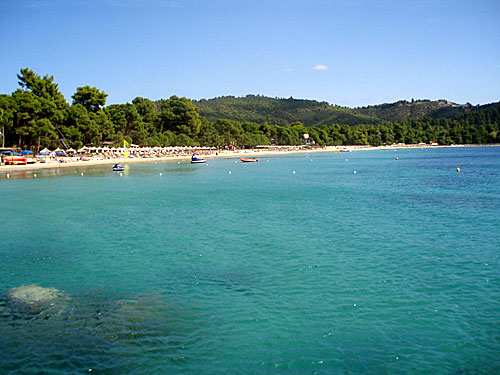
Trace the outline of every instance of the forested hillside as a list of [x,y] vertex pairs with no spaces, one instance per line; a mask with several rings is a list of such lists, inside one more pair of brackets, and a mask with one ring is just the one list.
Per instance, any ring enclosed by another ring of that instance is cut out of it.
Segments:
[[[382,105],[370,110],[370,116],[349,109],[311,100],[285,99],[274,99],[253,95],[242,98],[226,97],[194,102],[188,98],[171,97],[156,102],[146,98],[137,97],[130,103],[106,105],[107,94],[98,88],[87,86],[78,87],[68,103],[60,91],[52,76],[41,76],[27,68],[21,70],[17,77],[20,87],[13,93],[0,95],[0,122],[3,144],[7,147],[19,147],[36,151],[43,147],[55,148],[61,144],[77,149],[83,146],[123,145],[123,140],[142,146],[226,146],[253,147],[257,145],[304,145],[303,134],[309,134],[309,142],[319,145],[377,145],[397,143],[409,144],[438,142],[439,144],[500,143],[500,105],[496,103],[475,107],[466,107],[454,117],[432,118],[429,114],[449,110],[449,106],[443,104],[434,108],[422,118],[426,101],[421,101],[408,110],[408,103],[401,105]],[[382,112],[396,116],[394,108],[403,108],[411,118],[394,121],[385,121],[371,116],[377,112],[380,117]]]
[[247,121],[259,123],[267,122],[272,125],[279,125],[283,126],[298,121],[307,126],[316,126],[336,124],[342,124],[351,125],[380,123],[379,119],[371,116],[356,112],[349,108],[335,106],[325,102],[290,98],[286,99],[271,98],[257,95],[248,95],[244,97],[225,96],[213,99],[194,101],[195,105],[200,109],[200,114],[209,120],[226,119],[242,122]]
[[453,118],[468,112],[485,109],[495,108],[500,106],[500,102],[483,105],[473,106],[469,103],[461,105],[444,100],[431,101],[429,100],[414,100],[410,101],[402,100],[397,102],[364,107],[354,108],[355,112],[363,115],[372,116],[385,121],[399,121],[415,119],[431,118],[435,119],[440,118]]

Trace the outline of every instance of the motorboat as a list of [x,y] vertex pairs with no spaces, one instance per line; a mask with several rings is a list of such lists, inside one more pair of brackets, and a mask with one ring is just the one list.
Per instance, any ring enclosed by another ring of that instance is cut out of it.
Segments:
[[239,159],[243,162],[258,162],[259,160],[260,159],[254,158],[248,158],[242,157]]
[[113,171],[123,171],[125,170],[124,166],[123,166],[118,163],[113,166]]
[[198,163],[205,163],[206,161],[205,159],[199,158],[194,155],[193,155],[191,159],[191,163],[193,164]]

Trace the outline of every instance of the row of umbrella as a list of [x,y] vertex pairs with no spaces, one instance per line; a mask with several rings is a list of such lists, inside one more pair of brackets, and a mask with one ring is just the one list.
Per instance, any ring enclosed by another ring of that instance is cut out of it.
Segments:
[[[123,153],[127,148],[121,147],[117,148],[101,147],[83,147],[77,150],[70,148],[66,150],[59,148],[51,151],[50,149],[46,148],[43,149],[37,154],[42,156],[53,155],[60,155],[92,153]],[[182,146],[168,147],[140,147],[136,145],[131,145],[133,146],[128,148],[129,152],[133,153],[164,152],[200,151],[205,150],[216,150],[216,147],[191,147],[187,146],[181,147]],[[33,151],[27,151],[16,152],[8,151],[2,152],[11,155],[28,155],[33,154]]]

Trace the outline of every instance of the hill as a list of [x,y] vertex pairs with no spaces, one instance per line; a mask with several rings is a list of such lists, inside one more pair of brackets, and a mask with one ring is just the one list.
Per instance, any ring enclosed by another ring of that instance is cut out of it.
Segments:
[[473,106],[469,103],[465,104],[459,104],[443,100],[432,101],[428,100],[414,100],[410,101],[403,100],[393,103],[388,103],[371,106],[355,108],[354,111],[357,113],[387,121],[400,121],[410,119],[415,119],[430,118],[434,119],[443,118],[454,118],[468,112],[485,109],[496,108],[500,105],[500,102],[483,105],[479,105]]
[[356,125],[361,124],[375,124],[381,121],[372,116],[356,112],[349,108],[335,106],[325,102],[291,98],[287,99],[271,98],[263,96],[249,95],[245,97],[226,96],[212,99],[204,99],[192,102],[199,108],[201,115],[212,121],[220,119],[227,119],[242,122],[249,122],[260,123],[267,122],[272,125],[279,125],[283,126],[298,121],[307,126],[316,126],[338,124]]
[[192,102],[199,108],[201,115],[212,121],[220,119],[227,119],[239,122],[249,122],[260,123],[267,122],[272,125],[279,125],[283,126],[298,121],[307,126],[316,126],[338,124],[354,125],[365,124],[378,124],[386,121],[390,122],[408,120],[419,120],[424,118],[439,119],[452,119],[469,112],[500,107],[500,102],[483,105],[459,104],[443,100],[432,101],[424,100],[401,101],[351,109],[313,100],[287,98],[273,98],[257,95],[248,95],[244,97],[223,96],[218,98],[197,100]]

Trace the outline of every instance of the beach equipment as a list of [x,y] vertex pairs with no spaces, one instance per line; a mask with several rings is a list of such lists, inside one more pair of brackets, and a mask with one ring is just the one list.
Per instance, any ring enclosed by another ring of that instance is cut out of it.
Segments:
[[18,152],[13,152],[8,150],[1,153],[3,155],[4,155],[2,158],[5,164],[8,165],[26,165],[27,163],[27,159],[25,156],[21,156]]

